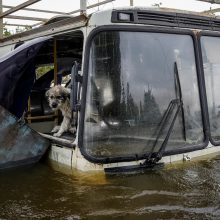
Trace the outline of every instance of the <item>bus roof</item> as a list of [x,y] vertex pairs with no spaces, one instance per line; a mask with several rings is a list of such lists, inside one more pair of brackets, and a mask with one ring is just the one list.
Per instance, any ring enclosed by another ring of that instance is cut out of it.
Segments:
[[2,39],[0,39],[0,44],[1,46],[7,44],[15,43],[21,40],[23,41],[43,36],[55,35],[56,34],[64,31],[70,29],[76,29],[85,26],[87,23],[89,18],[87,16],[83,15],[78,15],[80,16],[70,17],[64,17],[61,19],[54,18],[50,20],[45,24],[37,28],[20,33],[6,37]]
[[[200,29],[211,30],[220,31],[220,20],[218,16],[208,14],[189,11],[168,8],[142,7],[118,7],[120,8],[111,9],[100,11],[95,12],[91,15],[87,16],[83,14],[78,16],[73,17],[69,16],[61,16],[53,18],[43,25],[37,28],[7,37],[0,40],[0,44],[1,46],[17,42],[21,40],[23,41],[31,39],[42,36],[53,35],[72,29],[76,29],[87,26],[87,24],[90,26],[96,26],[114,24],[120,24],[124,23],[129,24],[139,24],[177,27],[184,28]],[[129,22],[118,19],[117,13],[129,13],[133,15],[133,20]]]

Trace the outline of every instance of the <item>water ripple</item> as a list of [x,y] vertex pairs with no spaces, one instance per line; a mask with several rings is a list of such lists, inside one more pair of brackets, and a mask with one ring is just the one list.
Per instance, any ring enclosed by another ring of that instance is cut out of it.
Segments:
[[203,194],[193,193],[181,193],[166,191],[161,191],[149,190],[146,190],[142,191],[142,192],[131,197],[130,199],[134,199],[148,195],[163,195],[167,196],[178,197],[182,196],[184,197],[197,196],[197,197],[202,195]]

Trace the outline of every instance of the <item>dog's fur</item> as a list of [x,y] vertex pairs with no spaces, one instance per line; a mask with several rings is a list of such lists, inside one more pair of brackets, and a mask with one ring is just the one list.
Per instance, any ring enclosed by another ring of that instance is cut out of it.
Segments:
[[70,105],[70,90],[61,86],[62,85],[56,85],[48,90],[45,95],[48,97],[49,106],[54,110],[54,111],[59,110],[61,111],[63,116],[63,120],[60,126],[55,126],[53,130],[50,132],[54,133],[53,136],[60,137],[63,133],[68,131],[72,133],[75,133],[75,127],[74,129],[71,125],[72,113]]

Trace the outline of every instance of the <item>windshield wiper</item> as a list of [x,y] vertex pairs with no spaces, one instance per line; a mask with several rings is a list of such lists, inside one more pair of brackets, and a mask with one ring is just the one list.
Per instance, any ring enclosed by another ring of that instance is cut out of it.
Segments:
[[[182,91],[179,76],[178,70],[176,61],[175,63],[174,61],[174,74],[175,86],[176,96],[179,98],[171,100],[165,112],[159,125],[160,129],[159,130],[155,141],[151,150],[143,165],[150,166],[157,163],[163,156],[164,153],[172,131],[176,120],[178,115],[181,109],[182,114],[183,134],[185,141],[186,139],[185,118],[184,114],[182,96]],[[176,105],[178,107],[177,108],[166,135],[158,151],[154,152],[155,149],[159,139],[169,119],[175,108]]]
[[175,88],[176,96],[179,97],[180,102],[182,103],[180,107],[181,107],[181,111],[182,123],[183,132],[182,132],[184,140],[186,141],[186,133],[185,122],[185,118],[183,106],[182,94],[182,90],[180,82],[179,73],[178,69],[177,64],[178,63],[174,62],[174,70],[175,84]]

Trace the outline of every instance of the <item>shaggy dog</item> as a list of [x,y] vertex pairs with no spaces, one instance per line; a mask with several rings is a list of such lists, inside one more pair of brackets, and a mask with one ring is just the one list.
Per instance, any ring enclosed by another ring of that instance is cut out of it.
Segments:
[[53,111],[59,110],[61,111],[63,116],[63,120],[60,126],[55,126],[53,130],[50,132],[54,133],[53,136],[60,137],[63,133],[68,131],[72,133],[75,133],[75,128],[71,127],[72,111],[71,112],[70,101],[70,90],[61,86],[62,85],[56,85],[48,90],[45,95],[48,97],[49,106],[51,107]]

